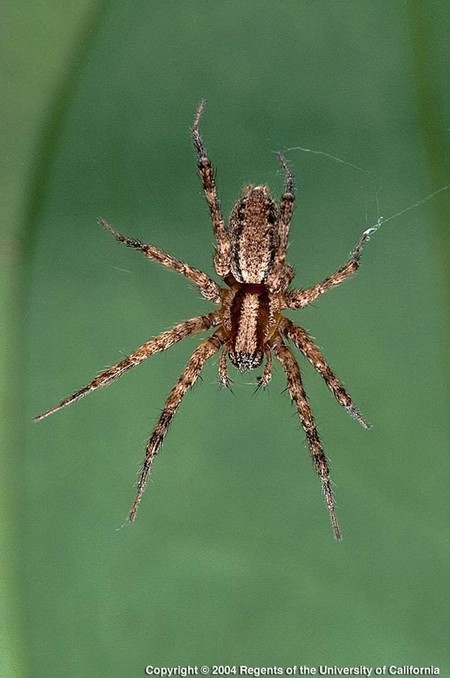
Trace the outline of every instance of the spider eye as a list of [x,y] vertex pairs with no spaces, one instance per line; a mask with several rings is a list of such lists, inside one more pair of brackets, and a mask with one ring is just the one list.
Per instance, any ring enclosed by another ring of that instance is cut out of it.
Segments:
[[229,357],[231,362],[238,370],[242,371],[246,371],[257,368],[262,363],[263,357],[263,351],[256,351],[255,353],[251,353],[239,351],[235,351],[229,350]]

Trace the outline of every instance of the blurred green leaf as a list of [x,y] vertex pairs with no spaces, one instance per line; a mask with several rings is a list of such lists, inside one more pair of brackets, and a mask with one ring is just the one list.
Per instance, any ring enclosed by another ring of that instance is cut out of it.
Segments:
[[[253,397],[252,375],[236,376],[234,396],[217,389],[217,365],[207,365],[202,380],[186,398],[168,436],[134,526],[120,529],[133,495],[133,482],[146,440],[168,392],[197,342],[191,339],[156,357],[112,386],[32,428],[29,419],[161,330],[210,307],[184,280],[121,247],[96,226],[96,217],[103,216],[121,231],[155,244],[211,273],[212,235],[196,172],[188,129],[200,97],[209,100],[202,124],[207,147],[216,166],[224,210],[229,209],[245,182],[267,182],[278,195],[283,180],[273,151],[300,146],[325,151],[366,170],[374,180],[342,163],[294,150],[287,153],[297,180],[297,208],[288,256],[297,269],[296,284],[307,286],[339,267],[365,227],[416,202],[439,187],[428,180],[419,109],[415,106],[415,48],[408,32],[411,6],[394,3],[240,3],[206,4],[191,0],[171,6],[145,2],[107,4],[95,30],[90,15],[66,73],[48,114],[49,127],[28,197],[33,235],[22,261],[26,269],[23,304],[26,345],[17,358],[27,385],[24,454],[14,462],[22,494],[15,504],[22,562],[18,577],[29,675],[140,676],[147,664],[352,665],[412,664],[448,666],[447,579],[449,548],[446,496],[449,433],[447,377],[441,367],[445,350],[442,273],[436,264],[434,215],[430,202],[386,224],[371,238],[359,276],[293,318],[310,330],[374,427],[370,434],[360,429],[335,405],[320,378],[304,365],[305,381],[332,466],[344,542],[334,544],[319,487],[279,368],[268,392]],[[448,106],[448,84],[439,79],[441,105]],[[40,20],[55,16],[56,6],[35,10]],[[34,44],[29,47],[29,62],[48,51]],[[436,33],[434,50],[444,49],[444,33]],[[446,6],[429,2],[444,22]]]

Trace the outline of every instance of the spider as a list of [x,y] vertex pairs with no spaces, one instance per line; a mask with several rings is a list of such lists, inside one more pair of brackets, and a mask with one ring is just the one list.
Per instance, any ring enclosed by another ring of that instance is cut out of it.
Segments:
[[33,418],[39,421],[113,381],[157,352],[163,351],[185,338],[214,328],[213,334],[202,341],[190,357],[184,370],[171,390],[155,428],[146,445],[145,454],[134,500],[128,515],[129,522],[134,522],[153,462],[161,447],[170,424],[184,396],[197,380],[205,363],[218,353],[218,377],[222,387],[229,387],[228,361],[241,372],[258,368],[264,363],[262,374],[257,381],[258,388],[266,388],[271,379],[273,355],[280,362],[286,375],[288,390],[306,436],[314,467],[320,479],[335,538],[341,538],[328,464],[303,384],[298,362],[286,339],[294,345],[320,375],[338,402],[366,429],[370,427],[308,333],[282,314],[284,309],[301,309],[355,273],[359,266],[362,249],[375,228],[366,229],[345,264],[323,281],[306,289],[289,289],[295,271],[286,261],[287,241],[294,208],[294,178],[284,155],[279,152],[278,157],[285,178],[283,194],[278,202],[273,199],[266,185],[247,185],[232,209],[227,226],[223,219],[217,193],[214,170],[206,151],[199,127],[205,104],[203,99],[198,106],[191,131],[197,159],[199,173],[216,240],[214,267],[217,275],[223,278],[226,287],[220,287],[209,275],[169,255],[159,248],[122,235],[101,218],[98,223],[120,242],[143,253],[146,257],[182,274],[197,286],[202,296],[218,306],[217,310],[184,321],[146,342],[131,354],[98,375],[88,384],[49,409]]

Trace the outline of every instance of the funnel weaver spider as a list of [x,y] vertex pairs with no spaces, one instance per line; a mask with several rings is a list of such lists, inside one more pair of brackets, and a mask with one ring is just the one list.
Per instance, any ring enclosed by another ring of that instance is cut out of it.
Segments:
[[227,226],[222,217],[213,170],[198,127],[206,103],[203,99],[198,106],[191,132],[197,158],[199,172],[216,239],[215,272],[224,280],[226,287],[220,287],[205,273],[167,254],[156,246],[145,244],[120,234],[101,218],[98,223],[120,242],[143,253],[146,257],[180,273],[196,285],[203,297],[220,307],[216,310],[182,322],[145,343],[133,353],[98,375],[87,385],[64,399],[56,406],[35,417],[36,422],[77,401],[87,394],[110,383],[157,352],[165,350],[187,337],[214,328],[214,333],[199,344],[170,393],[154,430],[147,443],[134,501],[127,518],[134,522],[153,462],[160,449],[170,424],[184,396],[198,378],[205,363],[220,351],[218,366],[219,382],[226,388],[230,384],[227,359],[241,372],[258,368],[265,361],[262,374],[258,379],[258,387],[265,388],[271,380],[273,355],[279,360],[286,374],[288,389],[304,430],[315,469],[320,479],[335,538],[341,538],[328,464],[304,388],[298,363],[286,339],[298,349],[320,375],[338,402],[366,429],[370,428],[341,382],[334,374],[315,343],[305,330],[282,315],[284,309],[301,309],[355,273],[359,266],[362,249],[375,228],[366,229],[346,263],[323,281],[307,289],[288,289],[294,276],[293,268],[286,263],[287,240],[294,207],[294,179],[285,157],[279,152],[278,158],[285,176],[284,189],[279,203],[273,200],[267,186],[247,186],[233,208]]

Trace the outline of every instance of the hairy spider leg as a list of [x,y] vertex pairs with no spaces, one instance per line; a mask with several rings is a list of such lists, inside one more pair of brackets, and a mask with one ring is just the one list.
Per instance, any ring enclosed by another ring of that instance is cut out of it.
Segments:
[[149,260],[156,261],[165,266],[183,275],[198,287],[203,297],[215,303],[220,303],[220,294],[219,287],[212,278],[205,273],[173,257],[157,247],[152,245],[146,244],[123,235],[115,230],[103,219],[99,218],[97,222],[120,242],[143,253]]
[[137,492],[128,517],[129,522],[133,522],[136,516],[137,511],[144,492],[153,461],[160,449],[171,422],[184,396],[196,381],[207,360],[213,356],[220,348],[224,342],[219,329],[214,335],[201,343],[191,356],[183,372],[172,389],[167,399],[157,424],[146,446],[145,455],[137,486]]
[[313,302],[325,292],[340,284],[349,277],[355,274],[359,268],[361,254],[364,246],[376,228],[370,228],[364,232],[351,253],[349,260],[334,273],[323,281],[307,289],[296,289],[292,290],[286,294],[287,306],[292,309],[300,309]]
[[370,429],[372,427],[370,423],[366,421],[341,382],[332,371],[322,354],[319,348],[305,330],[288,319],[283,317],[280,323],[280,330],[302,353],[308,360],[312,366],[320,375],[340,405],[344,407],[350,415],[366,429]]
[[335,502],[330,479],[329,465],[320,440],[313,415],[303,385],[299,366],[291,350],[284,343],[279,333],[271,342],[272,347],[286,374],[290,396],[295,405],[308,442],[315,469],[320,479],[330,517],[335,538],[339,541],[341,536],[335,509]]
[[278,292],[287,288],[293,277],[294,273],[292,267],[285,264],[289,232],[293,214],[295,200],[294,189],[294,178],[286,159],[282,153],[278,153],[278,157],[279,161],[285,174],[285,181],[284,190],[279,204],[278,219],[278,234],[279,242],[275,254],[272,270],[267,279],[267,286],[271,292]]
[[217,310],[206,315],[193,318],[182,322],[145,343],[134,352],[95,377],[90,383],[64,399],[57,405],[34,417],[34,421],[39,421],[59,410],[74,403],[86,395],[102,387],[110,384],[116,379],[154,354],[167,349],[174,344],[186,338],[216,326],[220,323],[220,316]]
[[230,242],[226,230],[220,207],[215,180],[215,173],[206,151],[199,129],[199,125],[206,101],[202,100],[199,105],[195,116],[193,126],[191,130],[192,137],[198,161],[198,168],[202,184],[205,197],[209,210],[217,244],[214,262],[215,269],[218,275],[224,277],[230,270]]

